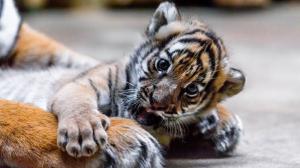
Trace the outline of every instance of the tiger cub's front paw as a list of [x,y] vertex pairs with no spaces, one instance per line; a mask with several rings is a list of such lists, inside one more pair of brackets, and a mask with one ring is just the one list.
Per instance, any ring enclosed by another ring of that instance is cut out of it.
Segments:
[[88,113],[84,114],[76,114],[68,116],[64,118],[59,121],[58,134],[57,142],[60,149],[67,152],[71,156],[78,158],[84,156],[90,156],[94,154],[99,148],[103,148],[107,143],[107,135],[106,131],[110,123],[109,118],[102,114]]
[[211,136],[215,131],[217,127],[219,122],[219,118],[217,114],[218,113],[213,112],[213,113],[201,119],[196,126],[197,128],[197,132],[201,134],[203,136],[207,138]]
[[211,141],[215,150],[218,154],[224,155],[229,154],[234,150],[239,141],[242,130],[242,124],[238,116],[230,113],[225,112],[227,113],[226,117],[223,117],[226,115],[220,115],[220,113],[216,111],[213,111],[212,113],[205,117],[200,120],[197,125],[196,124],[198,134]]
[[217,153],[223,155],[227,155],[232,153],[236,147],[240,139],[240,138],[242,131],[242,124],[238,116],[237,115],[233,115],[227,120],[221,120],[216,129],[214,134],[212,135],[211,139],[214,145],[214,148]]

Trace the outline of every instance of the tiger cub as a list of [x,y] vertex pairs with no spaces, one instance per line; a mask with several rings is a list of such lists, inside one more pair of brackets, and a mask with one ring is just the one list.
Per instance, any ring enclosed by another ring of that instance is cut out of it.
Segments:
[[[149,131],[172,137],[181,137],[191,132],[205,135],[212,140],[218,153],[228,153],[234,149],[240,137],[241,123],[236,115],[229,113],[222,113],[222,108],[219,102],[240,92],[244,85],[245,79],[243,74],[240,70],[230,67],[227,52],[221,39],[210,29],[204,24],[196,20],[186,21],[181,19],[179,12],[174,4],[169,2],[165,2],[160,4],[150,21],[146,30],[144,42],[138,46],[130,56],[110,64],[100,64],[93,66],[94,61],[72,52],[58,44],[35,32],[19,21],[19,35],[14,46],[2,55],[2,64],[6,64],[7,68],[0,71],[0,98],[33,104],[53,113],[58,117],[58,132],[57,143],[59,147],[73,157],[91,156],[98,150],[104,148],[107,143],[107,134],[106,130],[110,124],[110,117],[114,116],[134,119]],[[30,54],[33,48],[37,50],[41,49],[41,53]],[[82,61],[92,68],[87,69],[82,64]],[[52,48],[45,51],[43,46]],[[3,0],[4,5],[11,2]],[[32,66],[39,68],[32,70]],[[186,128],[192,126],[192,130]],[[67,54],[62,54],[65,50]]]

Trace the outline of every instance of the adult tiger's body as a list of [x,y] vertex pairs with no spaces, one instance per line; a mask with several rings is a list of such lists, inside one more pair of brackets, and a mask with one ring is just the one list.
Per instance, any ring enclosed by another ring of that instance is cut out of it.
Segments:
[[[106,130],[110,123],[109,117],[115,116],[134,119],[151,131],[174,137],[183,136],[191,132],[205,135],[213,141],[217,152],[224,153],[232,151],[238,142],[241,129],[240,121],[236,116],[230,113],[220,113],[217,104],[225,98],[235,95],[242,90],[244,83],[244,76],[240,71],[230,67],[226,50],[221,40],[203,23],[196,21],[184,22],[181,18],[174,4],[166,2],[160,5],[154,14],[146,31],[146,40],[135,50],[131,56],[114,63],[93,65],[98,62],[77,54],[65,48],[61,45],[36,32],[20,22],[20,20],[14,20],[20,25],[19,38],[15,38],[18,32],[13,36],[16,40],[6,54],[2,54],[0,63],[9,67],[0,71],[1,87],[0,98],[33,104],[52,112],[57,116],[59,122],[57,139],[59,147],[70,155],[76,157],[91,156],[100,148],[105,148],[107,141],[107,135]],[[158,151],[157,146],[149,144],[140,145],[140,151]],[[151,163],[143,163],[149,166],[160,166],[161,157],[158,155]],[[13,2],[3,0],[4,5]],[[184,129],[188,127],[193,128],[192,130]]]

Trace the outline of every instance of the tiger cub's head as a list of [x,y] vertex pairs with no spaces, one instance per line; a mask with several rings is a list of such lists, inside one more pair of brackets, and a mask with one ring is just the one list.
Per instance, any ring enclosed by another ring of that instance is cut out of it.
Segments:
[[[211,30],[204,24],[196,20],[188,21],[181,20],[179,12],[174,4],[169,2],[164,2],[158,7],[150,21],[146,31],[146,40],[136,51],[133,57],[134,66],[137,73],[137,83],[136,100],[131,110],[136,120],[142,124],[160,127],[164,127],[167,129],[174,130],[180,126],[183,122],[189,122],[202,116],[219,102],[240,92],[244,85],[245,79],[243,74],[240,70],[230,67],[226,50],[221,39]],[[172,133],[176,134],[176,131]]]

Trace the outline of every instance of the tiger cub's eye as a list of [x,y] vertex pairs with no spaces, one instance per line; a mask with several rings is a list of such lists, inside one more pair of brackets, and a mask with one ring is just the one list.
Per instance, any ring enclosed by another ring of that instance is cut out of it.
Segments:
[[198,86],[195,84],[190,84],[185,88],[185,92],[190,95],[194,95],[198,93],[199,89],[198,91]]
[[168,61],[164,59],[160,59],[160,61],[159,59],[156,65],[157,70],[160,71],[167,71],[170,66],[170,65],[169,61]]

